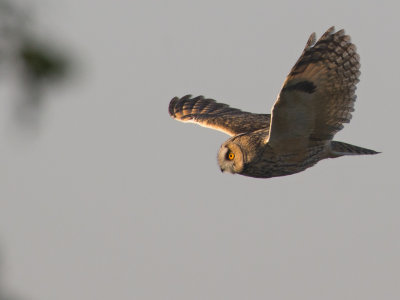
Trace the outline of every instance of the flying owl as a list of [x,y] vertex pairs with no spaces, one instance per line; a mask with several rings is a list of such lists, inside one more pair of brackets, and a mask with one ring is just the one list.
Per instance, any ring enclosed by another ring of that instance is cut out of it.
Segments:
[[316,42],[315,33],[311,34],[301,55],[287,77],[270,114],[257,114],[243,111],[201,96],[193,98],[189,95],[180,98],[176,97],[171,100],[169,106],[169,115],[179,121],[196,123],[202,126],[221,131],[231,136],[219,149],[218,160],[220,170],[258,178],[266,178],[289,175],[300,172],[314,165],[320,160],[348,155],[377,154],[378,152],[341,142],[332,140],[335,134],[343,128],[342,124],[350,122],[356,97],[355,92],[360,72],[359,56],[356,52],[356,48],[344,30],[336,31],[332,26]]

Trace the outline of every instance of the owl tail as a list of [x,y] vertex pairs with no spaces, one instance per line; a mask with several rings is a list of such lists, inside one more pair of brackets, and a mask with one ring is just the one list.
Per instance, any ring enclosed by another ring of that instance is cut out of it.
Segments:
[[380,153],[373,150],[368,149],[349,144],[341,142],[336,141],[332,141],[331,144],[331,151],[330,153],[332,158],[347,155],[365,155],[376,154]]

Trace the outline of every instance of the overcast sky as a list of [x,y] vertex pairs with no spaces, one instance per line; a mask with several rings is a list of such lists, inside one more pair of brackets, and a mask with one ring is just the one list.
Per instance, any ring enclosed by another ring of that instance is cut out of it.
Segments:
[[[400,24],[397,1],[210,1],[152,1],[36,0],[29,2],[34,11],[36,31],[66,49],[75,59],[79,75],[66,86],[47,90],[37,137],[28,137],[12,129],[12,107],[16,90],[7,76],[1,76],[0,151],[0,271],[3,288],[25,299],[41,300],[138,299],[160,300],[319,299],[400,299],[400,209],[398,140]],[[216,158],[219,147],[228,137],[222,133],[172,120],[166,111],[171,97],[188,94],[203,95],[248,111],[268,113],[288,72],[301,53],[310,33],[315,31],[319,37],[331,25],[345,29],[357,46],[361,59],[361,79],[357,91],[358,98],[351,122],[334,139],[383,152],[375,156],[349,157],[323,161],[302,173],[273,179],[258,179],[220,173]]]

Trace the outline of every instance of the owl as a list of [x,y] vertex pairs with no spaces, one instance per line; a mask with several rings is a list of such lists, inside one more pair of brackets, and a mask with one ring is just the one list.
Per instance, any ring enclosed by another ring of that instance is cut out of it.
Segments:
[[259,178],[268,178],[288,175],[300,172],[314,165],[322,159],[353,155],[376,154],[380,152],[333,140],[334,135],[343,128],[343,123],[349,123],[356,98],[355,92],[360,72],[359,56],[356,52],[356,48],[344,30],[336,31],[332,26],[316,42],[315,33],[311,34],[301,55],[289,73],[273,106],[270,114],[258,114],[243,111],[201,96],[192,98],[189,94],[181,98],[175,97],[169,102],[169,115],[179,121],[196,123],[202,126],[221,131],[231,136],[219,149],[218,162],[221,171]]

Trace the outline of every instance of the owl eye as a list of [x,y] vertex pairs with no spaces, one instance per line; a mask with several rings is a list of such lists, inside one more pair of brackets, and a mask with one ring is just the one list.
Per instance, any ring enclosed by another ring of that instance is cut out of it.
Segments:
[[233,160],[235,156],[233,152],[228,152],[227,157],[229,160]]

